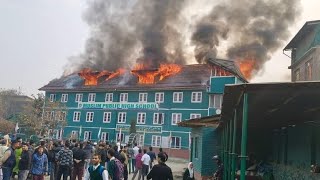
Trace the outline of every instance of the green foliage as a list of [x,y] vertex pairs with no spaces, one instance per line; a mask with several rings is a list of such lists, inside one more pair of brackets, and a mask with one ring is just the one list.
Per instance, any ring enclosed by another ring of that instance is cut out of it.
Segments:
[[130,125],[129,134],[136,133],[136,120],[134,119],[132,119],[130,123]]

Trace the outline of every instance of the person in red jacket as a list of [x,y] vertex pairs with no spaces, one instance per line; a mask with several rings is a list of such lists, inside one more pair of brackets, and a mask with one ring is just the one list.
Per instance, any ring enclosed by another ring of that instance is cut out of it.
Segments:
[[136,159],[135,168],[134,174],[132,178],[132,180],[134,180],[137,174],[138,173],[139,173],[138,180],[141,180],[142,170],[142,166],[143,164],[141,160],[142,156],[143,156],[141,148],[140,150],[139,148],[138,153],[135,158]]

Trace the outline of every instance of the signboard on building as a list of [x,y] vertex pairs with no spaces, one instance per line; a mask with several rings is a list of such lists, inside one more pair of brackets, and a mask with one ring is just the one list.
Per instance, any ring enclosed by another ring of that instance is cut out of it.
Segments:
[[159,107],[160,106],[156,103],[125,103],[113,102],[109,103],[105,102],[79,102],[78,104],[78,108],[81,109],[158,109]]
[[[146,126],[136,125],[136,130],[137,132],[154,133],[162,133],[162,127],[160,126]],[[117,124],[116,129],[118,131],[120,131],[120,128],[122,132],[129,132],[130,126],[131,125],[127,125],[123,124],[124,125]]]

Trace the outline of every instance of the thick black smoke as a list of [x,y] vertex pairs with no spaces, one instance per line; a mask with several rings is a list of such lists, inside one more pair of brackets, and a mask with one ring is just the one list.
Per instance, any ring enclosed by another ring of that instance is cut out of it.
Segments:
[[195,46],[195,54],[196,60],[200,63],[204,62],[209,57],[216,57],[219,40],[224,39],[228,40],[227,54],[228,58],[236,60],[252,59],[256,61],[254,69],[259,70],[266,61],[270,59],[270,55],[280,47],[289,36],[289,32],[288,27],[293,24],[300,13],[299,0],[242,0],[240,1],[228,0],[221,4],[215,6],[209,14],[201,19],[195,26],[195,30],[192,36],[192,41]]
[[175,1],[169,0],[128,0],[124,1],[110,0],[93,0],[88,2],[88,8],[84,15],[84,19],[90,27],[91,33],[91,37],[86,41],[85,52],[78,57],[72,57],[71,66],[78,66],[73,71],[77,71],[83,68],[90,68],[96,70],[114,70],[121,67],[122,68],[127,66],[132,62],[144,63],[150,67],[157,67],[161,63],[170,63],[168,62],[183,64],[184,60],[181,45],[181,36],[176,29],[175,25],[179,19],[179,15],[183,8],[184,0]]

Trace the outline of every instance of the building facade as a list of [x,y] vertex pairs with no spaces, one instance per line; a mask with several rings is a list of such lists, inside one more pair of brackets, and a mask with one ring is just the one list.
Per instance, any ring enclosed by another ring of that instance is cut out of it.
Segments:
[[211,60],[206,64],[187,65],[181,66],[181,72],[151,84],[139,84],[136,76],[124,74],[109,80],[100,81],[97,85],[86,86],[83,79],[77,74],[73,74],[51,82],[47,85],[41,88],[45,93],[47,101],[59,101],[67,106],[68,111],[64,114],[68,125],[64,127],[55,129],[55,138],[59,139],[68,138],[75,135],[79,140],[105,141],[116,141],[120,139],[124,143],[128,143],[130,125],[132,121],[136,121],[136,129],[140,136],[138,141],[140,146],[151,146],[157,148],[168,148],[172,156],[187,158],[191,147],[191,141],[190,128],[177,126],[178,123],[187,119],[193,119],[212,115],[220,112],[222,101],[223,88],[225,84],[233,84],[245,81],[239,72],[237,68],[231,68],[227,65],[233,64],[233,61],[217,59],[218,60]]
[[320,21],[307,21],[304,25],[284,49],[284,51],[291,51],[291,55],[289,56],[291,59],[291,64],[288,68],[291,69],[291,81],[315,81],[320,80],[320,71],[318,70],[320,67]]

